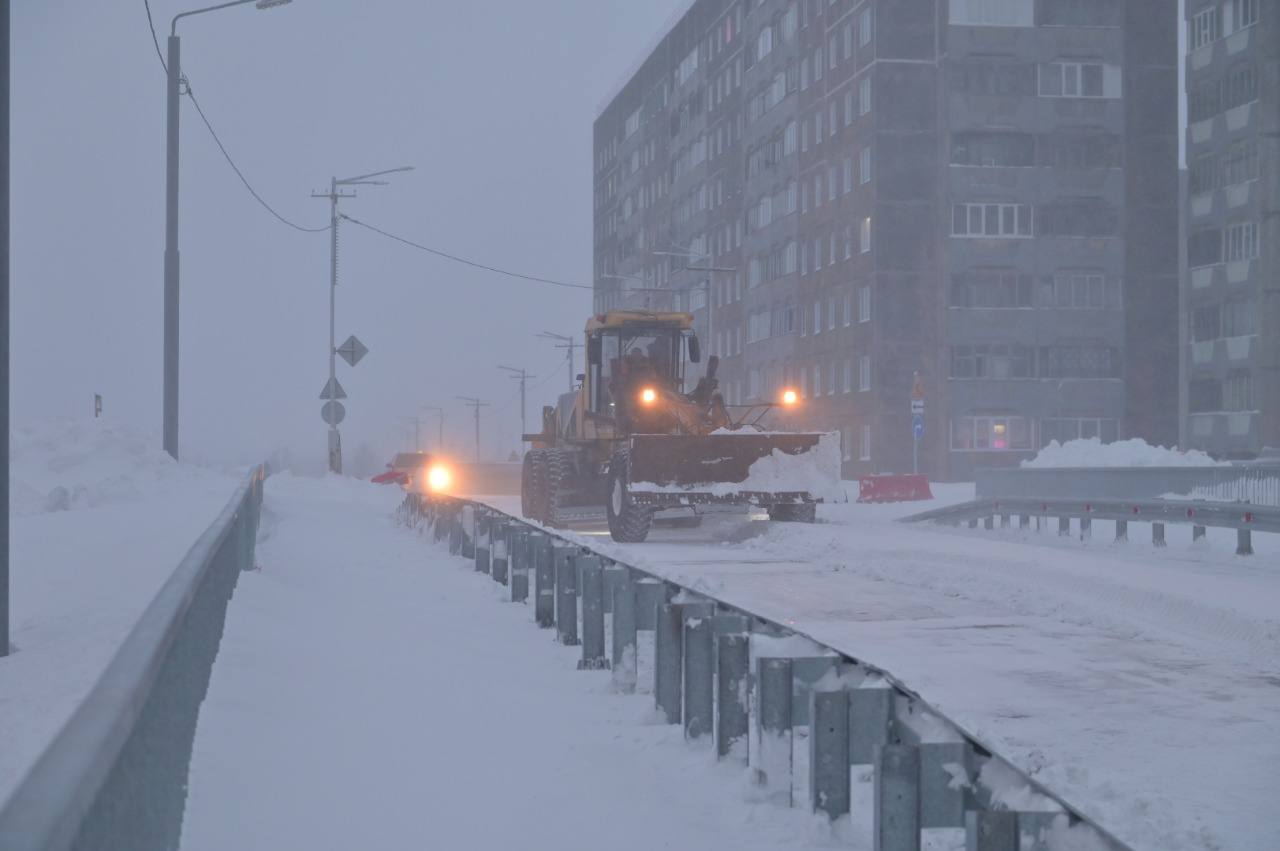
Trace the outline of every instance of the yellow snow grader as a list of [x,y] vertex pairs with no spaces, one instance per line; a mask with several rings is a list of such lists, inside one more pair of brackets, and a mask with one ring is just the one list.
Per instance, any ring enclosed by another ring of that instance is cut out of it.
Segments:
[[685,386],[689,365],[701,363],[700,345],[689,313],[618,310],[591,317],[586,326],[586,366],[578,391],[561,397],[558,405],[544,408],[542,432],[523,436],[532,446],[523,459],[521,490],[523,516],[554,527],[581,519],[598,518],[603,507],[614,541],[639,542],[647,538],[655,512],[681,508],[696,512],[710,505],[752,505],[765,508],[772,520],[813,522],[816,504],[838,488],[840,473],[839,434],[772,432],[762,425],[774,406],[792,407],[800,402],[795,391],[784,390],[778,400],[754,405],[729,406],[717,389],[718,357],[709,357],[705,372],[688,391]]

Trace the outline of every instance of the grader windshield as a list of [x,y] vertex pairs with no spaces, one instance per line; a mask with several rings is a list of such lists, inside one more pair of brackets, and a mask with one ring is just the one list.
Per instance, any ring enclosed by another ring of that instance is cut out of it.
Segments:
[[[686,335],[680,329],[660,326],[628,327],[597,330],[588,339],[588,357],[591,374],[591,412],[615,418],[620,412],[619,407],[626,408],[633,395],[642,394],[650,384],[654,391],[683,392],[685,373],[684,351]],[[692,353],[696,353],[697,343],[691,343]]]

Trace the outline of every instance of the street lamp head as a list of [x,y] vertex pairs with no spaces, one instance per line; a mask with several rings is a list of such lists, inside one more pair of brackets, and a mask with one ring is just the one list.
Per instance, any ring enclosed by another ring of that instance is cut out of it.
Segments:
[[256,8],[262,10],[285,5],[293,1],[291,0],[257,0],[256,4]]

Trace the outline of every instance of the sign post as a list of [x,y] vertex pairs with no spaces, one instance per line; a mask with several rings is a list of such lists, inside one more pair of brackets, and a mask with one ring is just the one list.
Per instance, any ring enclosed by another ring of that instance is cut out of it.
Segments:
[[925,409],[924,392],[924,387],[920,374],[916,372],[913,378],[913,383],[911,403],[913,444],[913,474],[919,474],[919,446],[924,434],[924,413]]

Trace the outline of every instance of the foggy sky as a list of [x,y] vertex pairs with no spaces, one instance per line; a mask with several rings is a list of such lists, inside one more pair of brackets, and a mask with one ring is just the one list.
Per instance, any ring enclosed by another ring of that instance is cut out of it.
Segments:
[[[498,0],[456,3],[415,0],[297,0],[283,8],[259,12],[251,5],[186,20],[182,25],[184,70],[211,121],[251,182],[283,215],[310,227],[327,224],[327,203],[308,196],[338,177],[409,164],[418,169],[344,203],[344,212],[416,241],[520,272],[591,284],[592,122],[601,101],[683,0]],[[164,210],[164,77],[147,29],[142,0],[20,0],[13,8],[12,408],[14,424],[90,415],[92,394],[103,393],[109,420],[159,431]],[[318,396],[327,376],[328,236],[290,231],[257,206],[225,163],[187,99],[182,106],[182,447],[192,458],[248,464],[283,446],[320,464],[326,440]],[[518,446],[517,386],[495,364],[524,366],[537,375],[528,405],[530,418],[569,382],[560,352],[531,335],[540,330],[578,335],[591,306],[590,293],[517,282],[450,264],[347,225],[343,228],[337,335],[357,334],[372,352],[354,371],[339,363],[339,378],[350,395],[343,437],[348,460],[363,443],[382,455],[408,443],[404,420],[421,404],[444,404],[454,444],[470,448],[471,423],[455,395],[477,395],[495,404],[486,410],[485,447],[505,453]],[[162,47],[172,15],[204,4],[187,0],[152,0]]]

